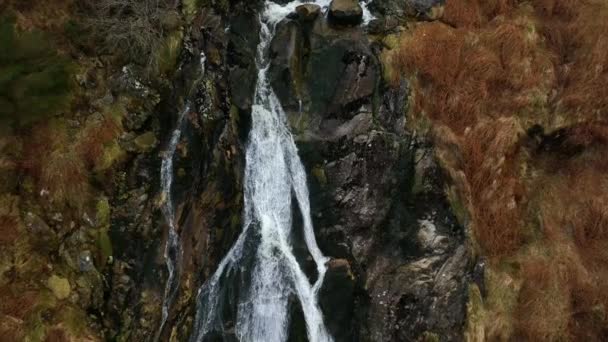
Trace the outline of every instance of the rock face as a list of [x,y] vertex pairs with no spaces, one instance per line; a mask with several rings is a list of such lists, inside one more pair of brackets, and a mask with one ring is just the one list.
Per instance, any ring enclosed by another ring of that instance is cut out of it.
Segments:
[[357,0],[333,0],[330,5],[329,10],[329,17],[331,21],[336,24],[343,25],[356,25],[360,23],[363,15],[363,11]]
[[396,87],[388,87],[381,78],[382,66],[364,30],[359,27],[334,27],[330,13],[329,19],[318,17],[312,22],[304,22],[298,15],[279,23],[272,47],[271,83],[287,111],[299,145],[300,155],[308,170],[313,218],[320,247],[328,255],[336,259],[330,264],[320,300],[326,317],[333,317],[327,324],[336,341],[413,341],[425,338],[436,338],[447,341],[460,340],[464,323],[471,259],[464,242],[464,231],[452,213],[444,193],[443,176],[433,157],[433,148],[406,129],[404,122],[409,88],[405,82]]
[[[333,117],[352,116],[352,109],[358,107],[363,99],[369,98],[374,92],[378,81],[380,68],[376,58],[372,53],[363,29],[359,27],[350,27],[334,28],[325,18],[319,17],[313,22],[305,21],[298,17],[294,19],[287,19],[277,25],[277,33],[272,41],[271,50],[272,61],[270,71],[271,82],[286,111],[296,117],[303,111],[311,113],[307,119],[317,122],[324,117]],[[303,129],[311,122],[301,120],[295,129]]]
[[[270,81],[286,112],[308,175],[313,218],[319,246],[331,259],[319,299],[330,331],[336,341],[412,341],[423,340],[461,341],[471,263],[462,226],[457,222],[445,197],[443,176],[433,157],[433,148],[406,128],[405,121],[409,88],[406,82],[391,88],[382,80],[383,68],[378,55],[382,47],[372,44],[361,22],[362,10],[357,1],[333,0],[326,18],[316,4],[303,4],[278,25],[270,49]],[[113,264],[106,292],[108,337],[143,341],[153,336],[160,321],[160,311],[167,272],[164,264],[163,249],[168,229],[159,209],[158,173],[160,154],[175,126],[177,114],[188,100],[191,104],[174,161],[174,201],[183,253],[179,290],[160,340],[187,340],[192,324],[196,290],[213,271],[239,232],[242,203],[243,148],[249,128],[250,113],[257,72],[254,60],[258,39],[257,6],[253,3],[233,2],[226,17],[206,8],[198,15],[186,36],[179,69],[171,89],[156,108],[161,137],[152,152],[133,160],[123,177],[112,217]],[[301,310],[293,304],[290,340],[300,341],[305,334]],[[205,74],[200,73],[200,53],[206,55]]]

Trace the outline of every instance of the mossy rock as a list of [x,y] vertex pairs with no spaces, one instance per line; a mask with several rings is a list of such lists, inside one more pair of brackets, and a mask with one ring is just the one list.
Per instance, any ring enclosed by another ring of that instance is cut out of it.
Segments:
[[318,166],[312,169],[312,174],[317,180],[321,186],[323,186],[327,185],[327,177],[324,168],[320,166]]
[[57,299],[62,300],[68,298],[71,292],[71,288],[68,279],[60,277],[56,275],[52,275],[47,281],[47,285]]
[[108,227],[110,223],[110,218],[111,208],[107,197],[103,196],[97,201],[96,208],[96,220],[97,226],[102,227]]
[[158,141],[154,133],[152,132],[147,132],[141,135],[140,135],[134,139],[134,144],[138,151],[143,152],[148,152],[152,150],[157,145]]

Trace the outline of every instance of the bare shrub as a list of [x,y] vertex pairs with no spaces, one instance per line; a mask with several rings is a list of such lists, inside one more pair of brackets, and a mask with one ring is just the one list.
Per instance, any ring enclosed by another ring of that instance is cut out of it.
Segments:
[[86,21],[93,34],[101,43],[101,47],[106,53],[117,54],[133,62],[141,64],[151,70],[156,70],[160,64],[158,51],[161,50],[166,33],[163,23],[166,17],[171,11],[171,6],[167,0],[88,0],[87,4],[93,14]]

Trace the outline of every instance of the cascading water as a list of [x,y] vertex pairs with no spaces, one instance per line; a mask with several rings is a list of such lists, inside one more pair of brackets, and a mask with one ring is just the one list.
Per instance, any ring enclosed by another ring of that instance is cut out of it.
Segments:
[[[333,341],[324,324],[323,316],[318,304],[317,295],[325,275],[327,258],[322,254],[317,245],[311,221],[308,189],[305,171],[297,153],[297,149],[288,127],[285,113],[267,78],[269,63],[266,52],[274,33],[276,24],[304,2],[296,1],[283,5],[267,1],[260,19],[261,23],[260,42],[258,47],[256,60],[258,76],[252,109],[252,126],[246,152],[243,230],[234,245],[220,263],[216,271],[199,290],[197,301],[197,310],[191,342],[203,341],[207,337],[224,337],[226,326],[241,342],[282,342],[287,340],[288,334],[290,297],[296,297],[300,303],[307,329],[308,339],[313,342],[328,342]],[[302,217],[304,241],[316,265],[318,277],[312,285],[293,254],[291,241],[292,219],[292,201],[295,197]],[[324,7],[329,6],[330,0],[319,0],[314,2]],[[236,322],[226,322],[226,312],[236,318]],[[372,18],[364,5],[364,22]]]
[[168,272],[168,277],[166,282],[162,307],[162,313],[161,322],[155,340],[159,339],[168,317],[169,309],[177,293],[179,282],[180,265],[182,253],[181,245],[175,222],[175,217],[172,198],[173,168],[173,158],[181,135],[184,119],[189,110],[188,104],[185,109],[180,113],[176,127],[172,134],[166,151],[164,151],[161,164],[161,188],[164,199],[164,203],[161,209],[169,227],[169,231],[164,252],[164,256]]

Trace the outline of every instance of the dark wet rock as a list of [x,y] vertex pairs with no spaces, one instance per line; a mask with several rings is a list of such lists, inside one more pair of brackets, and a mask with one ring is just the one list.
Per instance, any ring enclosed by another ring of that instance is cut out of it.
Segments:
[[399,27],[399,21],[394,17],[383,17],[371,20],[368,25],[368,32],[375,35],[382,34],[387,34],[391,33],[396,32]]
[[37,215],[31,212],[27,212],[24,216],[23,220],[28,233],[30,237],[36,248],[43,252],[47,252],[55,249],[59,241],[57,235],[54,230],[50,228],[44,220]]
[[354,305],[355,277],[351,270],[349,262],[344,259],[333,259],[327,263],[327,270],[324,281],[319,293],[319,301],[325,317],[332,317],[326,320],[326,324],[329,331],[336,342],[345,341],[352,341],[354,329],[351,326],[351,319],[353,315]]
[[[351,325],[359,327],[352,333],[362,341],[401,341],[416,340],[431,335],[447,341],[459,340],[462,335],[470,269],[470,257],[464,244],[464,232],[451,212],[443,191],[445,186],[440,169],[427,142],[418,140],[405,129],[404,115],[409,92],[407,82],[397,87],[383,90],[375,115],[376,125],[372,124],[371,103],[363,100],[360,107],[351,111],[352,119],[340,118],[327,118],[300,133],[300,154],[309,171],[311,186],[311,201],[319,244],[328,255],[349,260],[355,279],[354,313],[351,317]],[[450,314],[441,315],[442,310],[451,310]],[[438,312],[431,308],[442,308]]]
[[360,5],[358,0],[333,0],[329,7],[329,18],[332,23],[340,25],[357,25],[362,22],[363,11]]
[[369,7],[374,13],[378,13],[385,17],[393,17],[402,20],[412,17],[426,20],[437,19],[442,14],[441,7],[445,2],[445,0],[375,0],[370,3]]
[[[338,112],[343,109],[358,107],[360,100],[368,98],[374,93],[377,79],[377,73],[376,66],[374,62],[374,57],[368,54],[356,51],[352,51],[345,54],[343,61],[345,65],[343,72],[343,77],[340,78],[332,101],[329,108],[329,112]],[[341,114],[348,113],[352,113],[352,111],[346,111]]]
[[276,34],[273,40],[271,54],[272,62],[270,70],[272,85],[284,108],[290,113],[299,116],[304,112],[306,116],[296,119],[304,125],[308,125],[328,116],[344,116],[349,119],[355,113],[353,109],[359,106],[373,95],[377,83],[380,68],[370,49],[366,37],[360,27],[339,29],[330,26],[325,17],[317,17],[313,24],[294,20],[285,20],[278,25]]
[[303,75],[304,43],[303,31],[299,22],[294,20],[286,20],[278,25],[278,26],[270,47],[271,65],[269,75],[269,80],[275,90],[275,92],[284,105],[294,108],[298,106],[303,95],[302,82]]
[[254,13],[245,12],[237,14],[230,19],[230,30],[228,36],[228,48],[227,63],[230,70],[229,78],[232,101],[239,109],[247,110],[251,107],[254,90],[257,77],[257,72],[255,62],[256,50],[259,40],[259,31],[260,27],[258,16]]

